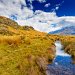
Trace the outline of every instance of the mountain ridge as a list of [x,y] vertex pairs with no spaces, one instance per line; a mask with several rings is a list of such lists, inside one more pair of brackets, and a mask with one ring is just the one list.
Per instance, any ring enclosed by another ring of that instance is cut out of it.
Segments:
[[75,35],[75,26],[68,26],[70,27],[65,27],[59,30],[53,31],[54,32],[49,32],[49,34],[53,34],[64,35]]

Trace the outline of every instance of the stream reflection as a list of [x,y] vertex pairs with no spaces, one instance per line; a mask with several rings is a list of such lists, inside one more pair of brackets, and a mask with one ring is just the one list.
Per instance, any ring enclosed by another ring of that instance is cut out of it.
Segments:
[[62,50],[62,46],[63,47],[60,41],[56,41],[55,43],[56,49],[56,56],[52,64],[49,64],[47,67],[47,72],[46,70],[47,75],[75,75],[75,65],[73,64],[72,63],[72,59],[70,55],[64,52],[64,50]]

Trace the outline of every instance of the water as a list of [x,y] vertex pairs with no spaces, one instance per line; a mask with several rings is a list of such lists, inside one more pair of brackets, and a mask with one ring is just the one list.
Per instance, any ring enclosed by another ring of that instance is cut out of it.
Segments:
[[46,70],[47,75],[75,75],[75,65],[73,63],[72,65],[72,60],[70,55],[64,52],[65,51],[61,49],[63,49],[63,47],[60,41],[56,41],[55,43],[56,49],[56,56],[52,64],[49,64],[47,67],[47,72]]
[[65,50],[61,50],[63,49],[63,46],[60,41],[56,41],[55,43],[56,49],[56,56],[71,56],[63,51]]

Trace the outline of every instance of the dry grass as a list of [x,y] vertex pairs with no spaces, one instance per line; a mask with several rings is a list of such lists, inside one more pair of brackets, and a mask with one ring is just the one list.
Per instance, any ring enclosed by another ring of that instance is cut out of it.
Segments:
[[[50,63],[53,59],[55,55],[54,53],[55,53],[55,50],[52,49],[53,46],[54,48],[53,43],[54,41],[50,38],[52,37],[48,37],[47,38],[46,33],[43,33],[31,30],[32,31],[27,31],[23,30],[23,32],[21,29],[21,32],[25,33],[21,35],[20,34],[18,35],[14,35],[16,34],[12,35],[14,36],[0,35],[0,75],[45,75],[45,73],[46,65],[48,64],[48,60],[50,59],[51,61],[49,61]],[[53,50],[54,52],[52,52]]]
[[21,37],[19,36],[0,36],[0,43],[5,43],[11,45],[12,44],[17,45],[22,42]]

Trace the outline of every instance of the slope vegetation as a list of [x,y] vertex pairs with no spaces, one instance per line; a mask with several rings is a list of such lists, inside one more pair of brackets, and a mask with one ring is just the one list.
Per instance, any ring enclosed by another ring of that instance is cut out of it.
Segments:
[[51,36],[45,33],[36,31],[33,27],[24,26],[20,26],[15,22],[7,18],[1,16],[0,19],[0,75],[45,75],[45,72],[47,64],[52,62],[53,59],[55,55],[55,50],[54,41],[57,36]]

